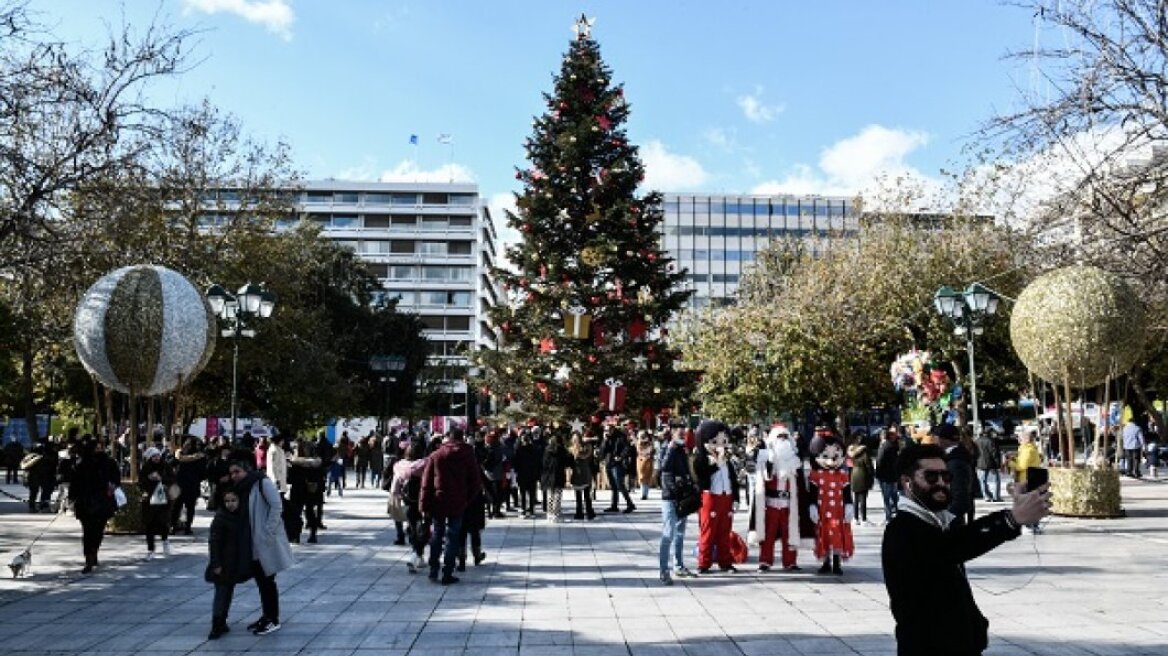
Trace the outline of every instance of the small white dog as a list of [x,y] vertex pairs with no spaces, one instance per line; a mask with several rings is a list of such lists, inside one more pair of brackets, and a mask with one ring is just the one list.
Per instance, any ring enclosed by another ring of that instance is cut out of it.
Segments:
[[31,549],[27,549],[14,557],[9,565],[14,579],[19,577],[26,576],[30,573],[32,565],[32,558]]

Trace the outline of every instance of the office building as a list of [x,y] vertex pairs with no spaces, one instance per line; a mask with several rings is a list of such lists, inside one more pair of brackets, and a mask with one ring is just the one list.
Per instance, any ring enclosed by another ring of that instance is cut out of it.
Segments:
[[778,195],[774,196],[753,196],[669,193],[664,195],[664,220],[661,226],[662,247],[675,258],[680,268],[688,269],[688,284],[694,292],[690,305],[696,310],[706,306],[733,303],[740,278],[754,260],[756,254],[774,238],[793,237],[809,239],[812,252],[818,252],[823,242],[813,238],[830,239],[856,233],[859,223],[851,198],[839,197]]

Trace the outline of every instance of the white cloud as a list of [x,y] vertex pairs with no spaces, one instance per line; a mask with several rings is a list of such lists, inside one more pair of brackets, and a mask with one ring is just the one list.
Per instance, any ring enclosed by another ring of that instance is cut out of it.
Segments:
[[695,158],[669,152],[660,140],[651,140],[639,150],[645,169],[645,179],[642,184],[642,188],[656,190],[681,191],[692,190],[701,186],[710,178],[709,174]]
[[785,105],[780,104],[770,105],[765,105],[759,97],[762,88],[756,89],[756,94],[749,94],[737,97],[737,104],[744,114],[746,118],[752,122],[759,123],[764,123],[772,121],[785,110]]
[[287,0],[182,0],[186,11],[198,11],[208,14],[224,13],[234,14],[249,22],[259,24],[285,40],[291,40],[292,34],[291,27],[295,20],[295,15]]
[[731,150],[733,142],[727,131],[721,128],[712,128],[707,130],[703,134],[704,140],[714,146],[726,150]]
[[382,182],[416,182],[428,183],[475,182],[475,176],[470,169],[462,165],[454,163],[446,164],[432,170],[423,170],[414,162],[410,160],[404,160],[393,168],[382,172],[377,179]]
[[848,196],[871,191],[879,186],[881,179],[900,178],[911,180],[930,188],[938,187],[940,182],[925,175],[908,164],[906,160],[911,153],[927,145],[930,138],[926,132],[885,128],[879,125],[869,125],[857,134],[838,141],[823,150],[816,166],[799,163],[783,178],[767,181],[755,186],[751,193],[762,194],[814,194]]

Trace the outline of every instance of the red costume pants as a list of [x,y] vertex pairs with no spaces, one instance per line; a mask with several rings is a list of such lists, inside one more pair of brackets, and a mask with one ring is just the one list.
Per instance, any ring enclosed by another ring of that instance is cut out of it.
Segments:
[[730,494],[712,494],[705,490],[702,494],[702,503],[699,513],[699,535],[697,564],[700,570],[712,566],[716,547],[718,567],[727,568],[733,565],[730,543],[730,535],[733,517],[732,510],[733,499]]
[[782,567],[790,567],[796,564],[797,550],[790,548],[789,521],[790,508],[776,508],[766,507],[765,512],[765,535],[760,541],[759,563],[771,566],[774,564],[774,549],[776,540],[780,540],[782,545],[781,560]]

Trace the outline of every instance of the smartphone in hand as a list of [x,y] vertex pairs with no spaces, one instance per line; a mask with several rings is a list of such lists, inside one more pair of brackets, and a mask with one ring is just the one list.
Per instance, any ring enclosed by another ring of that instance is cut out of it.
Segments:
[[1026,488],[1027,492],[1034,490],[1048,483],[1049,479],[1049,473],[1046,468],[1038,467],[1028,467],[1027,471]]

